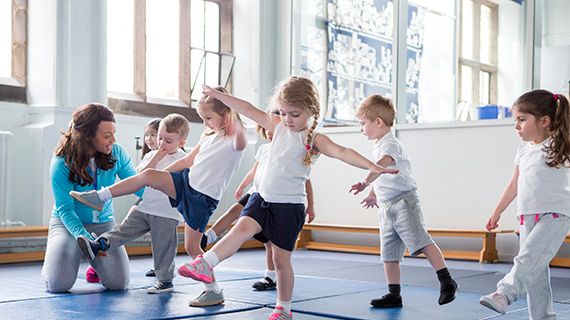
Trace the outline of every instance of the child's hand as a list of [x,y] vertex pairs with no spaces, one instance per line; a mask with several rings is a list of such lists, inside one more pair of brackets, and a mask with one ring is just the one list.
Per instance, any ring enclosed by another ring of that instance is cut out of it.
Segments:
[[399,170],[397,169],[392,169],[381,167],[383,166],[376,165],[376,167],[374,170],[370,170],[374,173],[379,174],[395,174],[399,173]]
[[354,194],[355,195],[365,190],[369,185],[369,183],[365,181],[363,181],[355,184],[350,188],[349,193],[352,193],[352,191],[355,191]]
[[220,92],[209,86],[204,84],[203,86],[202,84],[202,94],[208,97],[211,97],[216,98],[217,96]]
[[486,229],[489,231],[491,231],[499,226],[498,223],[498,222],[500,218],[500,213],[496,213],[492,214],[488,221],[486,225]]
[[238,187],[235,192],[234,196],[237,201],[239,201],[239,200],[243,195],[244,188],[242,187]]
[[155,153],[151,159],[153,162],[157,163],[161,160],[168,154],[166,150],[163,148],[159,148],[156,153]]
[[377,199],[375,194],[373,193],[372,193],[369,195],[360,202],[362,204],[363,208],[371,208],[375,207],[378,208]]
[[307,223],[311,223],[314,219],[316,216],[314,208],[311,204],[310,206],[307,206],[306,213],[306,217]]

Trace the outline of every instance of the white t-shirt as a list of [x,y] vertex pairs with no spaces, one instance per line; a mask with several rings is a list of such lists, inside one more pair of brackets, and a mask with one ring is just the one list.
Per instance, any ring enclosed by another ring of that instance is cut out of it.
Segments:
[[[276,127],[266,163],[263,169],[260,183],[258,191],[265,201],[277,203],[305,203],[306,195],[305,184],[310,175],[312,166],[304,166],[303,161],[306,150],[305,146],[307,130],[299,132],[294,132],[284,127],[280,122]],[[313,162],[317,159],[314,157]]]
[[256,171],[251,188],[246,193],[251,194],[258,191],[261,180],[262,173],[264,169],[267,159],[271,145],[270,142],[259,146],[254,159],[258,162]]
[[[177,209],[171,206],[168,196],[161,191],[150,187],[145,187],[145,188],[141,202],[134,206],[136,210],[147,214],[183,221],[183,218]],[[187,154],[179,148],[176,153],[167,155],[157,163],[155,169],[162,170],[177,160],[184,157]],[[158,150],[153,150],[145,155],[140,164],[141,168],[147,165]]]
[[519,174],[517,188],[517,215],[526,214],[532,214],[553,212],[570,216],[570,169],[562,167],[558,168],[549,167],[546,163],[546,153],[543,151],[544,147],[550,143],[551,139],[547,139],[539,144],[534,144],[527,142],[520,145],[515,158],[515,163],[519,168]]
[[407,155],[404,150],[402,145],[391,131],[387,133],[374,144],[372,158],[375,163],[385,156],[390,156],[395,162],[388,168],[400,170],[398,174],[384,174],[377,178],[373,183],[374,191],[379,202],[384,202],[395,198],[405,193],[417,190],[416,182],[412,177],[411,163],[408,159]]
[[189,172],[189,178],[190,186],[196,190],[216,200],[220,200],[233,174],[236,170],[239,164],[243,154],[242,150],[235,150],[233,144],[233,139],[229,137],[225,137],[218,134],[214,134],[209,136],[204,136],[200,141],[200,149]]

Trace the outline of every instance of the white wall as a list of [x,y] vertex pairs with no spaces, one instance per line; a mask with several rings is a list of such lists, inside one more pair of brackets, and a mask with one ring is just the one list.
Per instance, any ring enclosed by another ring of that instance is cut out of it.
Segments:
[[[15,132],[9,162],[11,187],[9,191],[9,219],[23,221],[29,225],[47,224],[53,203],[49,180],[49,162],[59,137],[59,130],[65,129],[75,106],[92,101],[104,101],[105,94],[104,31],[102,19],[103,4],[97,0],[30,0],[30,53],[29,57],[30,77],[30,105],[0,103],[0,130],[9,130]],[[428,227],[468,229],[482,229],[513,169],[513,157],[519,140],[513,132],[511,124],[499,121],[479,123],[471,127],[449,127],[440,128],[427,125],[414,128],[402,127],[397,133],[405,146],[412,162]],[[233,76],[234,93],[263,107],[278,81],[286,76],[290,67],[289,55],[288,10],[290,1],[234,0],[234,47],[237,58]],[[351,184],[360,180],[365,175],[364,171],[350,167],[335,160],[322,157],[314,167],[312,177],[315,190],[317,222],[356,225],[377,225],[377,211],[361,209],[359,203],[362,196],[354,196],[347,193]],[[117,115],[117,140],[135,157],[134,136],[141,136],[148,118]],[[342,129],[323,129],[334,141],[353,148],[365,155],[371,154],[371,144],[354,128]],[[238,182],[251,165],[256,143],[255,133],[249,131],[250,144],[238,172],[232,181],[215,215],[219,216],[233,202],[232,195]],[[515,236],[499,237],[499,253],[507,260],[517,251]],[[122,218],[134,199],[128,197],[117,200],[115,207],[118,219]],[[502,221],[501,228],[516,228],[513,210],[509,209]],[[195,144],[202,129],[200,124],[192,124],[189,145]],[[367,242],[378,242],[374,237],[353,237],[350,241]],[[441,241],[442,246],[452,246],[456,241]]]

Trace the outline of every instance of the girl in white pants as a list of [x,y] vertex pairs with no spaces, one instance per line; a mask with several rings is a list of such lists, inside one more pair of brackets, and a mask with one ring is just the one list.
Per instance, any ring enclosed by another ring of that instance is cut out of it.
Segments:
[[480,303],[484,306],[501,313],[506,313],[507,307],[526,291],[529,309],[529,319],[556,319],[552,304],[552,292],[550,284],[549,264],[561,246],[570,228],[570,112],[568,100],[563,95],[555,94],[545,90],[533,90],[522,95],[513,105],[512,109],[515,120],[515,129],[524,142],[517,150],[514,173],[486,227],[489,231],[497,228],[500,215],[516,196],[521,233],[519,254],[515,257],[513,269],[497,284],[497,291],[481,298]]

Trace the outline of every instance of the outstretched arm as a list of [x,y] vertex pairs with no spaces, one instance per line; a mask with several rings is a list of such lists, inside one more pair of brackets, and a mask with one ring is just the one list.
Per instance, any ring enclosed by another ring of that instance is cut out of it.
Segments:
[[174,172],[178,172],[191,167],[193,164],[193,162],[200,149],[200,145],[198,144],[191,152],[182,158],[174,162],[164,169],[165,171]]
[[[371,171],[365,178],[364,181],[358,183],[352,186],[351,190],[349,191],[355,191],[355,195],[359,193],[368,187],[369,184],[380,176],[380,174]],[[391,156],[385,155],[380,160],[375,163],[379,165],[379,166],[384,167],[386,168],[395,163],[395,161]]]
[[224,93],[214,89],[204,84],[202,93],[207,96],[222,101],[226,105],[238,113],[242,114],[251,119],[267,130],[274,131],[274,125],[270,117],[263,111],[254,106],[250,103],[244,100],[238,98],[229,94]]
[[519,168],[520,167],[516,166],[510,181],[504,191],[493,213],[489,219],[486,225],[487,230],[491,231],[499,226],[498,222],[503,211],[504,211],[517,195],[517,186],[519,174]]

